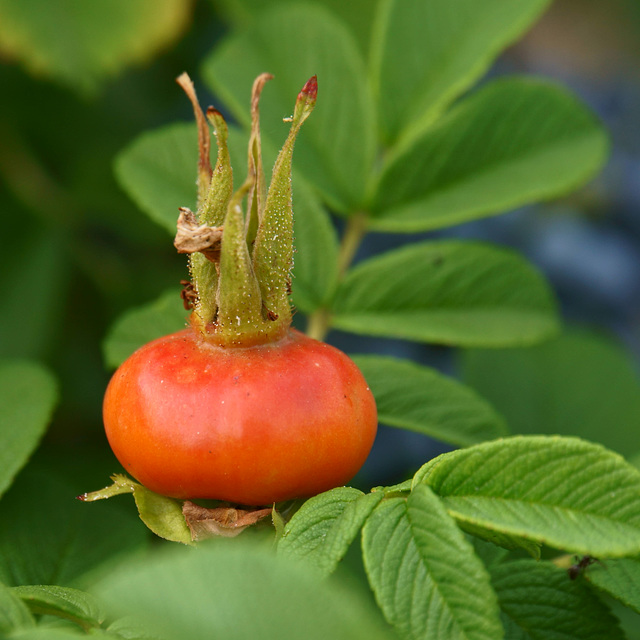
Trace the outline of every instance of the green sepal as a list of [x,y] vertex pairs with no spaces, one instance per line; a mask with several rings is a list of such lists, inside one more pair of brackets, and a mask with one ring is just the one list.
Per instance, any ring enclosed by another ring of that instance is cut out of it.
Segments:
[[225,220],[220,259],[220,270],[218,296],[218,315],[216,324],[215,335],[224,344],[245,344],[248,336],[260,336],[267,328],[263,319],[260,289],[254,272],[245,237],[245,223],[241,205],[247,191],[252,188],[251,182],[246,184],[234,195],[230,203]]
[[[207,118],[214,128],[218,149],[216,165],[213,171],[204,203],[198,213],[198,222],[213,227],[222,226],[233,192],[233,178],[227,141],[228,137],[228,127],[221,113],[210,107],[207,111]],[[190,270],[194,286],[198,296],[194,310],[201,326],[205,326],[213,322],[216,316],[217,308],[216,292],[218,287],[218,270],[217,265],[198,252],[190,255]]]
[[293,258],[293,222],[291,176],[292,157],[295,140],[303,123],[311,113],[315,105],[317,94],[317,80],[314,75],[304,86],[297,99],[288,137],[278,156],[274,167],[263,214],[260,218],[253,254],[254,269],[259,282],[265,307],[276,316],[279,324],[289,324],[291,320],[291,311],[288,299]]

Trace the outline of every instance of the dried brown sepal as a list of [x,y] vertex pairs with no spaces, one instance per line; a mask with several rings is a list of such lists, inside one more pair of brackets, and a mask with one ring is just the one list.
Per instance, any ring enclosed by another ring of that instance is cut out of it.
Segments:
[[193,83],[188,75],[185,71],[176,80],[189,99],[192,105],[197,124],[198,132],[199,162],[198,160],[198,209],[202,206],[206,198],[211,178],[213,172],[210,160],[210,135],[207,120],[199,104]]
[[215,263],[219,262],[220,258],[221,243],[223,232],[223,227],[211,227],[207,225],[199,225],[195,215],[191,210],[185,207],[181,207],[177,225],[177,231],[174,242],[174,245],[179,253],[188,254],[201,253],[209,260]]
[[197,541],[215,537],[234,537],[240,534],[246,528],[255,524],[261,520],[272,515],[272,509],[245,510],[229,507],[205,508],[187,500],[183,504],[182,511],[186,522],[191,532],[192,540]]

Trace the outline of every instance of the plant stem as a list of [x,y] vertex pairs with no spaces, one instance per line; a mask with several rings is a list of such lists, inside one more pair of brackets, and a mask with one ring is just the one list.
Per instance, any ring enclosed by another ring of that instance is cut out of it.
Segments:
[[[342,238],[338,255],[338,284],[342,281],[354,258],[366,232],[368,217],[365,212],[358,212],[349,219]],[[330,329],[331,323],[331,316],[330,312],[325,306],[318,309],[308,317],[306,332],[308,336],[318,340],[323,340]]]

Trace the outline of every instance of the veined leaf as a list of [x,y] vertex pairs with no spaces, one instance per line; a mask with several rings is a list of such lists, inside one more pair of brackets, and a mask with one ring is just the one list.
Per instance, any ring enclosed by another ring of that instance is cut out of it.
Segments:
[[367,335],[379,335],[452,345],[493,347],[529,344],[551,336],[559,326],[552,292],[544,280],[523,258],[511,251],[475,242],[437,241],[410,245],[362,262],[347,274],[337,292],[333,307],[333,327]]
[[15,587],[11,590],[28,606],[32,613],[39,615],[52,615],[70,620],[87,630],[93,627],[98,627],[104,620],[106,615],[101,606],[93,596],[77,589],[52,585],[31,585]]
[[394,153],[383,170],[373,204],[372,228],[385,231],[412,232],[440,228],[504,212],[526,204],[552,198],[573,190],[592,177],[604,162],[608,147],[607,138],[602,128],[591,113],[563,88],[541,80],[513,78],[493,81],[459,104],[430,128]]
[[107,366],[116,368],[137,349],[152,340],[177,331],[186,327],[186,320],[189,312],[185,310],[177,290],[166,291],[160,298],[150,303],[127,311],[112,326],[103,344],[103,352]]
[[571,581],[564,570],[555,567],[552,563],[529,560],[520,560],[491,566],[492,584],[498,596],[507,638],[515,640],[623,640],[624,636],[617,620],[602,601],[582,581]]
[[421,469],[414,478],[414,487],[423,482],[428,484],[441,498],[446,509],[463,528],[469,527],[470,532],[490,540],[492,532],[545,544],[579,554],[591,555],[602,558],[640,554],[640,472],[617,455],[600,446],[574,438],[534,436],[521,436],[485,443],[439,456]]
[[384,140],[391,142],[404,132],[412,132],[429,122],[445,107],[484,74],[500,51],[513,42],[536,20],[549,3],[549,0],[433,0],[426,2],[407,2],[403,0],[387,0],[380,3],[377,20],[372,58],[372,74],[381,113],[380,123]]
[[640,613],[640,558],[631,558],[609,559],[601,563],[596,562],[585,572],[585,576],[591,584],[615,598],[638,613]]
[[304,560],[315,567],[324,575],[332,573],[374,508],[384,497],[383,493],[364,494],[359,490],[348,487],[339,487],[307,500],[285,526],[283,535],[278,542],[278,553]]
[[52,375],[42,366],[33,362],[17,360],[0,361],[0,436],[2,443],[0,450],[0,496],[7,490],[16,475],[26,462],[37,446],[49,423],[57,397],[57,385]]
[[390,357],[370,356],[356,356],[352,358],[362,372],[374,395],[377,404],[379,421],[387,425],[412,430],[452,444],[466,446],[506,435],[507,429],[504,421],[485,400],[463,385],[427,367]]
[[499,640],[503,635],[498,613],[497,600],[490,585],[487,571],[453,520],[448,516],[439,500],[427,486],[421,485],[414,489],[409,498],[390,498],[379,504],[366,522],[363,531],[363,552],[366,571],[378,602],[388,620],[404,638],[450,640]]
[[249,125],[249,89],[255,77],[266,70],[276,78],[265,88],[261,108],[262,133],[277,148],[285,140],[287,127],[274,124],[291,114],[291,101],[310,76],[317,74],[319,87],[317,104],[313,116],[306,125],[295,145],[294,164],[323,195],[336,211],[354,212],[361,206],[374,160],[375,138],[373,104],[361,55],[351,33],[331,13],[316,5],[288,4],[263,12],[250,28],[239,35],[232,35],[216,48],[204,65],[203,74],[211,86],[240,121]]

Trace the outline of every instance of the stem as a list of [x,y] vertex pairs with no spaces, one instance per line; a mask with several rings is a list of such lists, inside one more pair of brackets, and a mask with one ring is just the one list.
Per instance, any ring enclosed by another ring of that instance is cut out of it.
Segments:
[[[366,212],[358,212],[349,219],[342,238],[338,255],[338,284],[342,281],[348,270],[366,233],[368,218]],[[331,314],[327,308],[323,307],[310,314],[307,320],[306,334],[310,337],[321,341],[326,337],[331,325]]]

